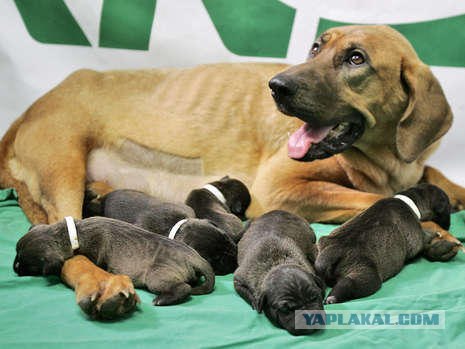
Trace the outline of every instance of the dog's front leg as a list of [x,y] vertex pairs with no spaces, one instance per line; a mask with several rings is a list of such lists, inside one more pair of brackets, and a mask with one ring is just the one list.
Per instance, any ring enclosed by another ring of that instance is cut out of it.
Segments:
[[[258,200],[260,203],[260,209],[265,212],[275,209],[280,209],[288,211],[306,218],[309,222],[342,223],[355,216],[384,197],[382,195],[364,192],[342,186],[334,183],[321,181],[304,181],[302,180],[280,187],[278,191],[271,186],[268,193],[264,193]],[[254,216],[263,212],[254,212],[249,210],[246,214]]]
[[435,185],[439,187],[446,192],[448,196],[452,206],[456,210],[461,210],[465,209],[465,188],[461,187],[461,186],[454,183],[444,176],[441,172],[434,168],[429,166],[425,166],[422,181]]
[[140,302],[139,298],[135,291],[132,283],[128,276],[124,275],[113,275],[97,267],[88,259],[81,254],[64,262],[61,276],[64,282],[74,289],[76,294],[76,300],[81,309],[92,318],[101,319],[113,319],[121,317],[129,313],[135,309],[136,304]]

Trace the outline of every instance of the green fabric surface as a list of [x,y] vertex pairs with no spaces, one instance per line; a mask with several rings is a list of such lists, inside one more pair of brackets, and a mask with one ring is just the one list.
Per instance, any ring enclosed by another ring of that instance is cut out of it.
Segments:
[[[17,277],[12,268],[16,242],[28,229],[29,223],[17,203],[15,191],[2,190],[0,196],[0,348],[145,348],[216,348],[220,347],[249,348],[302,348],[317,347],[321,348],[344,347],[435,348],[439,347],[456,348],[463,347],[465,340],[465,256],[461,251],[456,258],[447,263],[429,262],[423,259],[416,260],[405,267],[400,274],[384,283],[380,291],[369,297],[326,307],[331,310],[379,310],[400,309],[409,310],[446,310],[446,330],[324,330],[309,336],[295,337],[273,326],[263,314],[258,314],[234,292],[231,275],[217,277],[215,290],[211,295],[195,296],[183,304],[165,307],[155,307],[150,304],[154,295],[138,289],[142,302],[138,311],[128,318],[117,322],[100,322],[88,320],[75,303],[74,293],[56,278],[28,277]],[[463,241],[465,237],[465,211],[453,215],[451,230]],[[335,226],[313,224],[318,236],[328,234]]]

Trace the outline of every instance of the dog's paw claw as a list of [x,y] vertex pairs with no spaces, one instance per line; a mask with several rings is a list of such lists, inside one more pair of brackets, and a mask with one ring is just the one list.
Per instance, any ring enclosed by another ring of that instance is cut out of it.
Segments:
[[97,300],[99,296],[99,292],[95,292],[90,295],[82,298],[78,301],[78,304],[82,311],[88,315],[92,318],[94,318],[96,314],[96,306]]

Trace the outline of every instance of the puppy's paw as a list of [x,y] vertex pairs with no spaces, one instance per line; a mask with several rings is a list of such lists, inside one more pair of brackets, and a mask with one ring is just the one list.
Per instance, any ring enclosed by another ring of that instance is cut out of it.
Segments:
[[426,248],[424,252],[424,256],[429,260],[434,261],[447,261],[453,258],[457,253],[459,249],[463,247],[455,242],[450,241],[441,239],[433,239],[430,245]]
[[109,274],[108,278],[95,285],[86,285],[87,291],[80,290],[77,301],[82,310],[92,318],[97,319],[111,320],[123,317],[133,311],[140,300],[134,289],[133,284],[127,275],[113,275]]
[[189,284],[181,283],[176,285],[175,285],[167,292],[162,292],[153,300],[153,304],[157,306],[172,305],[181,303],[189,297],[191,292],[191,288]]
[[331,296],[328,296],[324,302],[324,304],[333,304],[338,303],[337,298],[335,296],[329,295]]

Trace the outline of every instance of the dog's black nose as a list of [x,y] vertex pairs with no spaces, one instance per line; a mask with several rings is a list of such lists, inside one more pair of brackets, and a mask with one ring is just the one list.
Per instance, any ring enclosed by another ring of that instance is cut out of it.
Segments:
[[279,97],[279,96],[283,97],[290,96],[294,95],[297,91],[298,87],[296,83],[288,77],[280,74],[271,79],[269,82],[269,86],[272,91],[273,97]]
[[13,264],[13,268],[15,272],[19,275],[20,269],[19,271],[20,264],[18,256],[16,256]]

